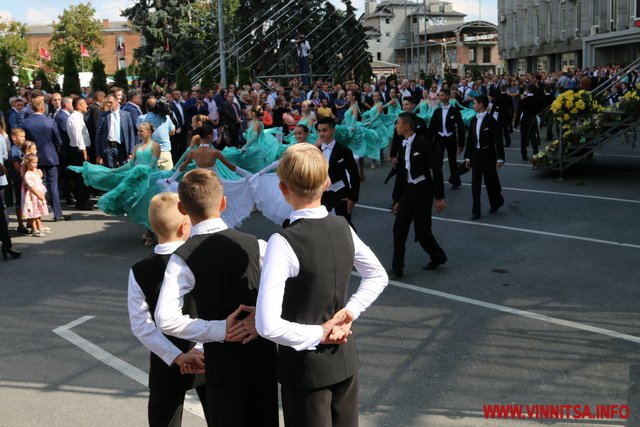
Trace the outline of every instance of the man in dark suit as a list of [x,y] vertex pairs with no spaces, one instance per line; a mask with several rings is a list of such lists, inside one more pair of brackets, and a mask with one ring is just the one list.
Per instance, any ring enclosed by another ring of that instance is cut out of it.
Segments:
[[421,100],[422,99],[423,89],[417,85],[415,80],[411,80],[410,83],[409,91],[410,91],[412,97],[417,100]]
[[93,95],[93,102],[86,115],[85,116],[85,121],[91,141],[91,146],[87,150],[88,156],[90,162],[95,162],[96,131],[100,116],[102,112],[101,107],[104,101],[105,93],[101,91],[96,91]]
[[329,86],[327,83],[323,83],[321,87],[322,90],[319,93],[319,94],[318,98],[321,103],[323,99],[327,99],[329,107],[330,106],[331,106],[334,100],[332,92],[329,90]]
[[172,91],[171,109],[172,113],[172,119],[176,128],[176,133],[171,138],[171,150],[173,162],[175,165],[186,149],[187,148],[188,130],[189,125],[187,122],[186,105],[182,100],[182,93],[177,89]]
[[[398,152],[401,147],[404,137],[396,132],[394,127],[394,133],[390,147],[390,158],[394,167],[397,166],[397,160]],[[429,130],[425,120],[417,116],[416,117],[416,122],[417,124],[416,133],[420,134],[427,142],[431,143],[431,140]],[[413,112],[418,103],[417,99],[410,97],[405,97],[402,102],[402,108],[404,112]]]
[[41,96],[32,101],[31,107],[34,114],[23,122],[23,126],[27,140],[35,142],[38,154],[38,167],[43,171],[45,184],[49,193],[54,213],[54,220],[67,220],[71,217],[63,215],[58,188],[58,181],[59,151],[61,144],[60,136],[54,120],[44,115],[44,100]]
[[360,184],[358,168],[351,150],[346,147],[336,143],[334,138],[335,132],[335,122],[332,118],[322,117],[317,121],[317,129],[322,151],[329,164],[329,170],[328,174],[331,182],[328,188],[324,193],[322,197],[322,204],[326,207],[328,211],[335,210],[336,215],[344,216],[351,226],[355,229],[351,221],[351,217],[354,206],[358,201],[359,197],[359,188]]
[[53,118],[57,126],[61,140],[60,155],[60,173],[62,176],[62,186],[61,190],[62,196],[66,201],[66,205],[74,205],[77,201],[73,198],[72,191],[72,179],[71,179],[73,172],[67,170],[66,168],[70,163],[69,136],[67,130],[67,123],[71,113],[73,112],[72,101],[71,97],[62,97],[60,103],[60,107],[53,116]]
[[535,85],[529,84],[526,89],[527,93],[525,98],[520,101],[516,114],[514,126],[516,129],[521,122],[521,153],[523,162],[529,160],[527,148],[531,144],[534,155],[538,153],[539,137],[539,131],[537,119],[537,115],[541,112],[541,103],[539,97],[535,96],[536,89]]
[[446,206],[444,198],[444,189],[441,165],[434,157],[434,150],[421,134],[416,133],[417,123],[415,114],[402,112],[396,122],[395,131],[404,138],[398,153],[397,175],[393,191],[393,212],[396,216],[393,229],[394,239],[394,246],[392,268],[389,272],[391,278],[401,278],[404,270],[405,246],[412,222],[414,222],[415,238],[430,257],[430,262],[422,268],[431,271],[447,261],[446,254],[437,242],[431,231],[431,222],[432,206],[434,198],[437,212],[442,212]]
[[219,112],[222,124],[226,127],[226,145],[234,147],[238,147],[240,143],[241,119],[239,108],[234,102],[234,95],[232,91],[229,91],[225,93],[226,99],[222,105]]
[[111,94],[107,96],[106,101],[109,110],[101,113],[96,130],[96,160],[98,164],[103,164],[111,169],[122,165],[126,163],[133,152],[135,145],[135,127],[128,112],[122,111],[115,95]]
[[465,129],[463,120],[460,111],[449,104],[450,97],[450,90],[445,88],[440,90],[439,95],[440,107],[435,110],[429,125],[430,134],[435,151],[435,159],[439,162],[442,168],[445,150],[447,154],[450,172],[449,182],[454,190],[459,188],[461,184],[460,176],[456,172],[458,167],[457,160],[457,155],[464,147]]
[[[142,115],[142,96],[141,92],[135,89],[133,89],[128,91],[127,96],[127,103],[122,109],[130,114],[133,125],[137,128],[137,121],[139,116]],[[137,135],[136,131],[135,138],[135,144],[139,144],[141,142]]]
[[511,145],[510,129],[514,114],[513,107],[513,103],[511,98],[507,93],[507,85],[502,85],[500,88],[500,92],[494,97],[493,110],[493,116],[501,127],[503,134],[506,148]]
[[472,120],[469,127],[469,132],[465,152],[465,161],[467,168],[472,168],[472,193],[473,197],[472,220],[478,220],[481,216],[480,199],[483,176],[491,207],[489,213],[496,213],[505,202],[501,194],[501,187],[497,170],[503,166],[505,157],[500,124],[487,112],[488,98],[484,95],[480,95],[475,98],[474,109],[477,114]]

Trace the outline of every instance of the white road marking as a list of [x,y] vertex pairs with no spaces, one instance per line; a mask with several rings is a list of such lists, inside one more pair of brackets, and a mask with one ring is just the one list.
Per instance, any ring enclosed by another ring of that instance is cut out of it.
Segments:
[[[53,332],[74,345],[92,356],[99,361],[109,366],[146,387],[148,386],[148,374],[136,367],[120,359],[70,330],[76,326],[96,317],[94,316],[84,316],[76,320],[53,330]],[[184,409],[204,419],[204,414],[198,398],[190,392],[185,397]]]
[[[487,223],[483,222],[460,220],[456,219],[444,218],[433,216],[432,219],[438,221],[457,223],[475,226],[485,227],[520,232],[531,234],[540,235],[565,239],[582,241],[609,245],[636,249],[640,249],[640,245],[631,243],[619,242],[605,240],[579,236],[528,229]],[[390,213],[390,209],[381,208],[377,207],[360,204],[356,206],[366,209]]]
[[[565,320],[511,307],[491,303],[422,287],[391,280],[390,279],[389,284],[396,287],[421,293],[435,296],[455,301],[478,306],[485,308],[545,322],[607,336],[640,344],[640,337],[622,333],[611,330],[583,324],[577,322]],[[352,276],[361,277],[357,272],[352,272]]]

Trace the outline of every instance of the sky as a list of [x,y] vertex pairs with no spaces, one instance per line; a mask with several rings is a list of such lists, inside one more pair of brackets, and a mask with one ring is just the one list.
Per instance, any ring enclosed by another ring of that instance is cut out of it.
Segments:
[[[22,0],[18,1],[4,2],[0,8],[0,17],[16,19],[21,22],[32,23],[49,23],[57,18],[68,5],[80,3],[79,1],[57,0]],[[497,23],[497,0],[449,0],[453,5],[454,10],[468,14],[466,20],[478,20],[482,9],[482,19]],[[97,1],[93,1],[97,17],[101,19],[121,20],[120,11],[135,2],[131,0],[113,0]],[[353,0],[353,4],[359,11],[363,13],[365,0]],[[337,4],[339,0],[331,0]]]

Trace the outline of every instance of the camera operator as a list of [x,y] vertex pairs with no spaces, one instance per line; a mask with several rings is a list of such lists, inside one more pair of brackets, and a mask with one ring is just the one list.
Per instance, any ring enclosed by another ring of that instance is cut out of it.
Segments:
[[298,56],[298,72],[303,75],[303,84],[310,84],[310,79],[308,75],[309,65],[309,57],[310,45],[303,34],[298,34],[297,38],[292,42],[295,42]]
[[176,134],[176,128],[170,117],[171,109],[169,102],[163,97],[157,99],[151,96],[146,103],[147,114],[139,116],[136,127],[143,122],[151,123],[154,128],[151,138],[160,145],[161,153],[158,162],[158,169],[163,170],[169,170],[173,168],[173,163],[171,153],[171,144],[170,137]]

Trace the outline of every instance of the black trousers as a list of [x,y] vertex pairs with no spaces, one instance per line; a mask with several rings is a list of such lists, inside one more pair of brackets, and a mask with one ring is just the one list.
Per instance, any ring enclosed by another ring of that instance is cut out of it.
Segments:
[[9,250],[12,246],[12,242],[9,233],[7,218],[6,219],[4,200],[2,196],[2,187],[0,187],[0,240],[2,249]]
[[442,166],[445,152],[445,150],[447,154],[450,173],[449,182],[453,185],[460,185],[461,181],[459,176],[456,172],[458,166],[457,161],[457,141],[455,135],[448,137],[444,137],[440,135],[435,135],[436,149],[436,159],[440,161]]
[[404,268],[405,248],[412,221],[414,223],[415,239],[429,255],[431,260],[438,261],[446,260],[446,255],[444,251],[437,242],[431,230],[432,222],[433,188],[431,183],[427,181],[423,181],[417,184],[407,184],[400,198],[398,210],[393,228],[394,240],[394,248],[392,266],[394,270],[401,270]]
[[67,202],[71,200],[72,196],[75,196],[73,185],[73,176],[71,176],[76,174],[67,169],[67,166],[72,165],[71,158],[71,151],[76,149],[70,147],[67,142],[61,150],[60,161],[60,189],[61,197],[65,199]]
[[[180,427],[182,422],[182,418],[185,394],[185,391],[177,392],[170,392],[162,391],[151,387],[148,405],[148,419],[150,427]],[[207,412],[206,401],[206,385],[195,388],[206,416]]]
[[207,385],[207,418],[209,427],[278,427],[279,421],[277,383],[275,377],[263,377],[255,378],[231,385]]
[[512,142],[511,140],[510,123],[511,122],[508,122],[504,121],[500,123],[501,125],[501,129],[503,133],[504,143],[505,147],[510,147]]
[[530,144],[534,155],[538,153],[539,139],[539,130],[537,120],[533,119],[522,123],[521,130],[521,152],[523,160],[529,160],[527,148]]
[[120,166],[125,164],[128,160],[129,153],[127,151],[125,144],[123,143],[108,142],[105,148],[103,156],[103,162],[106,167],[111,168],[116,168]]
[[[332,191],[327,191],[323,193],[321,201],[322,205],[326,206],[327,211],[335,210],[336,215],[345,217],[350,226],[355,230],[355,228],[352,223],[352,217],[348,210],[348,204],[345,200],[348,196],[348,191],[344,188],[336,192]],[[358,177],[355,177],[351,179],[358,179]]]
[[170,137],[171,147],[171,152],[173,163],[176,164],[186,150],[187,148],[187,141],[188,137],[187,132],[183,129],[180,133],[176,133],[175,135]]
[[[72,183],[72,192],[76,200],[76,205],[79,206],[87,205],[89,200],[89,192],[87,187],[85,186],[82,174],[73,172],[69,170],[65,170],[65,174],[69,175]],[[82,151],[75,147],[69,147],[69,164],[75,166],[82,166],[84,161]]]
[[281,385],[281,390],[285,427],[358,427],[358,374],[357,374],[339,383],[330,386],[317,389],[300,389],[285,385]]
[[481,215],[481,195],[482,179],[484,181],[491,207],[498,208],[504,204],[504,200],[501,194],[501,186],[496,166],[496,161],[495,156],[491,153],[486,153],[482,150],[474,150],[472,157],[472,191],[473,201],[472,214]]

